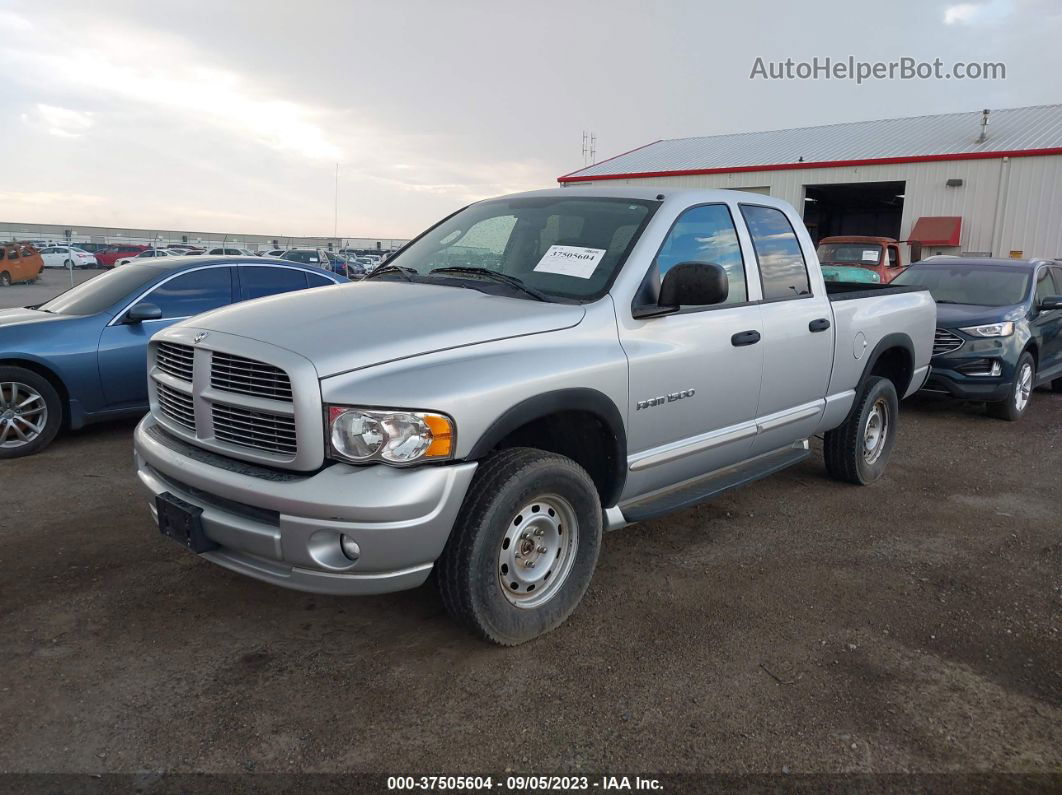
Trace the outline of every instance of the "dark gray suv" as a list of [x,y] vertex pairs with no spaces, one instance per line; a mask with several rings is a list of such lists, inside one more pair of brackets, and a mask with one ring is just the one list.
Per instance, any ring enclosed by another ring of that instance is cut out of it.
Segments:
[[1013,422],[1023,416],[1035,387],[1050,383],[1055,392],[1062,392],[1062,264],[1041,260],[973,259],[947,257],[915,263],[892,282],[897,285],[907,284],[928,287],[937,303],[938,318],[930,376],[924,388],[962,399],[987,401],[990,415]]

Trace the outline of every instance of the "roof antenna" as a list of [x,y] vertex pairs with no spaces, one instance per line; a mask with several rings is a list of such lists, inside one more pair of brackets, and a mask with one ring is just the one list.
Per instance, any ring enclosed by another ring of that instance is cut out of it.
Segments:
[[982,143],[986,141],[988,136],[987,135],[990,110],[985,108],[982,112],[981,125],[981,129],[980,134],[976,141],[978,143]]

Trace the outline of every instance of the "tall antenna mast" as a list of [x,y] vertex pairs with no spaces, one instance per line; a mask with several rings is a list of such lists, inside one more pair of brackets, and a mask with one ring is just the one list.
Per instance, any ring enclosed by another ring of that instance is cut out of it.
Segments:
[[592,132],[588,132],[584,130],[582,134],[582,156],[585,167],[596,162],[596,134]]

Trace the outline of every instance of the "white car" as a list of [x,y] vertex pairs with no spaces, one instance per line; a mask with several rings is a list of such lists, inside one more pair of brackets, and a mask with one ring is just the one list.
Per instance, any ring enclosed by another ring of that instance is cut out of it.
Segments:
[[163,249],[147,249],[132,257],[119,258],[115,263],[115,267],[129,264],[135,261],[161,257],[176,256],[180,256],[180,254]]
[[269,257],[278,258],[282,257],[286,250],[287,249],[269,249],[271,250],[261,251],[257,252],[258,256],[265,257]]
[[210,249],[205,253],[208,255],[224,255],[247,256],[255,256],[255,254],[247,249],[235,247],[218,247]]
[[97,260],[93,254],[75,247],[57,246],[49,246],[40,251],[44,267],[67,268],[88,268],[97,266]]

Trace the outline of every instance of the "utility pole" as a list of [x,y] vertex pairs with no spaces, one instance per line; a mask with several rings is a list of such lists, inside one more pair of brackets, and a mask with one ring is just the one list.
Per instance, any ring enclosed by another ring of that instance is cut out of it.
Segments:
[[338,231],[338,210],[339,188],[339,162],[336,163],[335,180],[335,190],[334,213],[334,219],[333,238],[337,237]]

